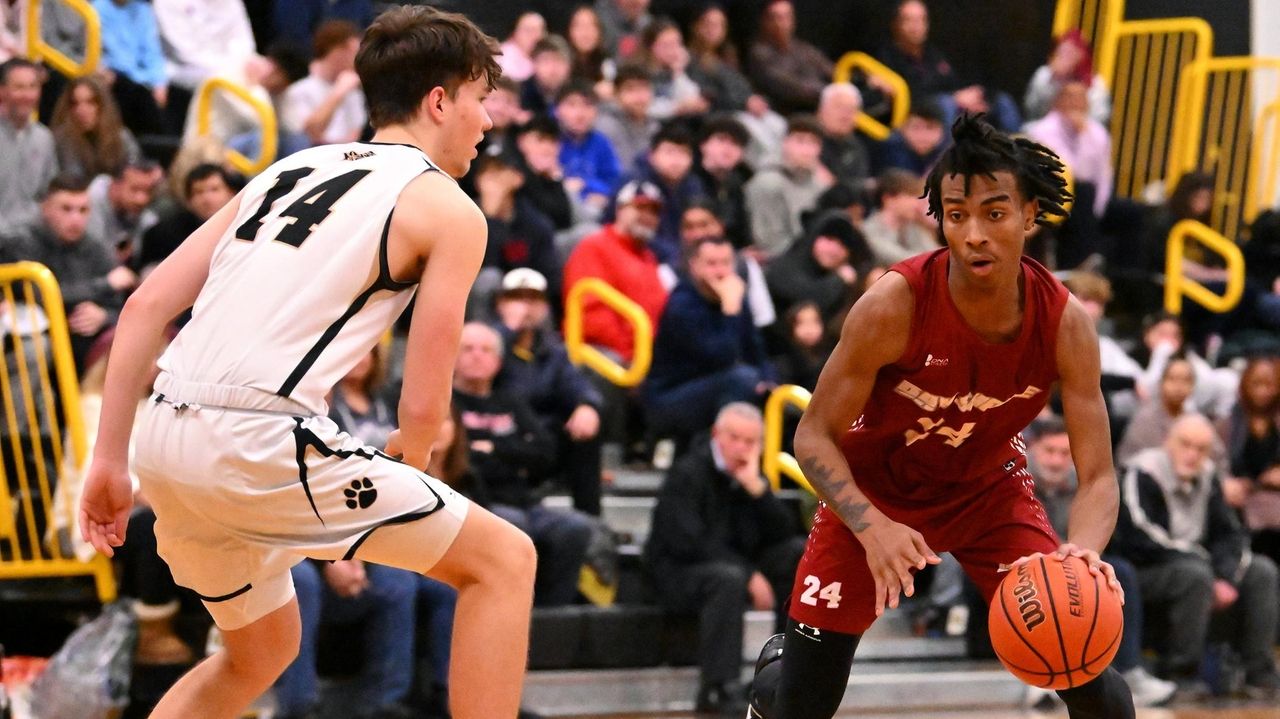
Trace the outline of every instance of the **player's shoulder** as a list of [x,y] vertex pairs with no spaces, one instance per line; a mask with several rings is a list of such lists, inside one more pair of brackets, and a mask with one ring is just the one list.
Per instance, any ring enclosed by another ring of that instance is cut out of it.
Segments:
[[857,313],[860,319],[873,322],[895,324],[904,321],[909,325],[914,309],[915,299],[911,284],[904,275],[896,271],[888,271],[871,285],[855,304],[851,314]]
[[487,237],[487,221],[480,209],[452,178],[440,171],[427,171],[411,180],[401,189],[392,218],[392,234],[409,238],[424,252],[428,252],[441,239],[456,237],[479,237],[482,245]]
[[397,204],[414,209],[414,213],[407,213],[419,218],[426,223],[445,221],[466,222],[485,221],[484,215],[471,197],[466,194],[454,179],[442,171],[432,169],[419,175],[407,183],[400,193]]
[[863,359],[876,366],[882,366],[897,360],[906,350],[911,334],[914,306],[914,299],[911,287],[906,278],[895,272],[889,272],[873,283],[851,309],[845,319],[841,334],[841,344],[848,344],[864,355]]

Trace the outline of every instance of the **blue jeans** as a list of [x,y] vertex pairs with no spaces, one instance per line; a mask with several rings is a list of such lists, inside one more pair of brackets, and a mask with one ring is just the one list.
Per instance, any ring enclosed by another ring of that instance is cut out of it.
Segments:
[[1119,648],[1113,660],[1113,666],[1119,671],[1123,673],[1141,665],[1141,656],[1143,625],[1143,610],[1142,597],[1135,567],[1127,559],[1111,554],[1104,554],[1101,558],[1112,566],[1125,597],[1123,609],[1124,628]]
[[451,641],[457,597],[457,591],[448,584],[421,575],[418,579],[417,592],[418,616],[428,629],[428,651],[432,669],[432,677],[435,684],[440,687],[446,686],[451,653]]
[[318,634],[322,622],[345,624],[365,619],[363,635],[364,660],[360,675],[361,706],[376,710],[399,702],[407,697],[413,679],[416,596],[419,575],[409,571],[371,564],[365,564],[369,585],[358,597],[340,598],[326,583],[319,567],[311,561],[304,561],[293,568],[292,572],[301,618],[301,641],[299,655],[276,682],[275,693],[279,714],[300,714],[312,708],[319,699],[316,659]]
[[536,505],[523,509],[508,505],[497,504],[489,508],[492,513],[514,525],[532,539],[537,550],[538,562],[535,583],[534,602],[536,606],[560,606],[570,604],[576,599],[579,576],[592,535],[592,521],[584,514],[575,510],[550,508]]
[[651,428],[660,435],[674,435],[678,438],[689,438],[707,430],[711,427],[719,410],[728,403],[736,401],[754,402],[757,398],[756,388],[764,380],[761,372],[754,366],[741,364],[731,368],[672,387],[660,389],[645,388],[642,395]]

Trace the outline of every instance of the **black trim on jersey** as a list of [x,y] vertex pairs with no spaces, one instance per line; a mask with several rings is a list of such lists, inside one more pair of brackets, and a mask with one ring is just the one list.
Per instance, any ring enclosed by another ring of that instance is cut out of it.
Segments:
[[444,507],[444,500],[428,484],[428,489],[438,499],[435,507],[429,510],[409,513],[388,519],[369,529],[357,539],[343,556],[343,560],[349,560],[354,558],[356,552],[360,547],[376,530],[389,525],[406,524],[430,516]]
[[373,284],[360,294],[340,317],[331,324],[293,370],[276,392],[279,396],[288,397],[311,368],[324,350],[336,337],[343,328],[365,305],[376,292],[383,290],[394,292],[400,292],[414,287],[417,283],[396,281],[390,274],[388,255],[388,241],[393,207],[386,220],[379,244],[379,273]]
[[251,590],[253,586],[251,582],[238,589],[230,593],[224,595],[213,597],[207,596],[193,591],[199,599],[205,602],[212,603],[224,602],[237,597]]
[[299,471],[299,479],[315,516],[319,519],[322,525],[326,525],[317,508],[308,482],[306,458],[306,447],[314,448],[322,457],[337,457],[342,460],[355,456],[370,460],[378,456],[390,459],[390,457],[376,450],[370,451],[366,448],[358,448],[354,450],[336,450],[329,447],[311,430],[303,427],[304,418],[295,416],[294,420],[296,425],[293,431],[296,444],[296,460]]

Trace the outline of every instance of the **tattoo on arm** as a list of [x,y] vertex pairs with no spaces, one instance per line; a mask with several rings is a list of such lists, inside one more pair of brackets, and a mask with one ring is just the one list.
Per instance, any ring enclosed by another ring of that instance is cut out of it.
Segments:
[[854,533],[859,533],[871,526],[862,519],[866,511],[870,508],[870,504],[864,501],[858,502],[854,495],[853,487],[848,483],[832,479],[833,469],[823,464],[817,458],[809,457],[802,460],[802,469],[805,476],[838,515]]

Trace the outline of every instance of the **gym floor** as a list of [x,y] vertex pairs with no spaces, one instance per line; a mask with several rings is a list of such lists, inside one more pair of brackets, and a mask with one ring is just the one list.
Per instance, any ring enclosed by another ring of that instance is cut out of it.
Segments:
[[[1178,708],[1142,709],[1137,712],[1138,719],[1275,719],[1278,711],[1275,707],[1228,705],[1210,707],[1206,706]],[[913,719],[1060,719],[1066,716],[1065,709],[1057,712],[955,712],[922,714],[889,714],[867,715],[842,714],[837,716],[857,717],[857,719],[905,719],[909,716]],[[615,715],[595,717],[584,717],[580,719],[702,719],[702,715],[688,714],[649,714],[645,715]]]

